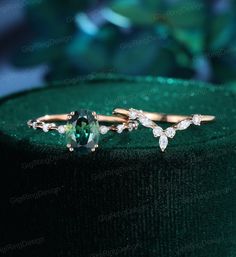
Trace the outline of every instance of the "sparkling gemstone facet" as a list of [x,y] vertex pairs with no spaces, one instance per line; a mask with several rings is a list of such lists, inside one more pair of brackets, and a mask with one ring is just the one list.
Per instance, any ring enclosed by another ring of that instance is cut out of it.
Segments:
[[37,128],[37,122],[33,122],[32,126],[35,131]]
[[165,135],[170,138],[173,138],[175,136],[176,132],[174,128],[172,127],[170,127],[165,130]]
[[49,130],[49,124],[43,124],[43,130],[44,132],[48,132]]
[[161,135],[159,140],[159,144],[162,151],[164,151],[166,148],[168,144],[168,139],[166,135]]
[[129,131],[132,131],[134,128],[134,124],[133,123],[129,123],[128,128]]
[[154,124],[151,120],[144,116],[141,116],[139,119],[139,120],[143,126],[148,127],[152,126]]
[[109,127],[105,126],[101,126],[100,128],[100,132],[101,134],[105,134],[109,131]]
[[66,131],[67,145],[69,145],[73,148],[77,148],[88,149],[93,150],[96,146],[98,144],[99,136],[99,125],[97,121],[90,110],[79,110],[74,113],[71,120],[69,120],[66,127]]
[[181,122],[177,124],[177,129],[180,130],[184,130],[188,128],[191,124],[191,120],[185,120],[181,121]]
[[123,124],[121,124],[117,126],[117,133],[122,133],[124,129],[125,128]]
[[200,126],[201,122],[201,115],[196,114],[194,115],[193,116],[192,121],[194,125],[196,125]]
[[129,115],[130,119],[134,120],[135,119],[137,118],[138,114],[136,110],[132,109],[130,109]]
[[153,133],[154,137],[158,137],[162,135],[163,131],[163,129],[161,127],[157,126],[153,129]]
[[58,131],[60,134],[64,134],[65,132],[65,126],[62,125],[58,127]]

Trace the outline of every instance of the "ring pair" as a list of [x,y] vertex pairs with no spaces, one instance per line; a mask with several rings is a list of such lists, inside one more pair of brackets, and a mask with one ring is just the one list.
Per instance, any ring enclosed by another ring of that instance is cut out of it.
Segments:
[[[214,120],[216,116],[195,114],[193,115],[173,115],[151,112],[145,112],[141,110],[115,108],[112,115],[100,115],[95,112],[83,109],[67,114],[47,115],[27,122],[28,126],[36,130],[40,129],[46,132],[51,130],[55,130],[62,134],[66,135],[67,146],[71,152],[77,149],[89,151],[94,151],[98,146],[99,138],[100,134],[105,134],[110,131],[121,133],[126,130],[131,132],[133,129],[137,129],[140,125],[152,129],[153,137],[159,137],[159,144],[161,151],[165,150],[168,144],[168,140],[174,137],[178,131],[187,129],[190,125],[195,125],[200,126],[202,122],[208,122]],[[159,126],[156,122],[163,122],[174,123],[173,125],[164,130],[163,128]]]

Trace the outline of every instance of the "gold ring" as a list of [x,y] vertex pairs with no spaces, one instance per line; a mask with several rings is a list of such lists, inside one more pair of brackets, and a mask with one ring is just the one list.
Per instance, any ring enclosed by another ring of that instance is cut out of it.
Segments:
[[[202,115],[198,114],[190,115],[176,115],[159,113],[151,112],[145,112],[141,110],[137,110],[132,108],[128,109],[118,108],[114,109],[113,114],[119,116],[125,116],[129,118],[129,122],[139,121],[144,127],[151,128],[153,133],[154,137],[159,137],[159,145],[162,152],[165,150],[168,144],[168,138],[173,138],[177,131],[183,130],[187,129],[190,125],[194,125],[199,126],[203,123],[208,122],[215,120],[215,116],[209,115]],[[163,122],[174,123],[173,125],[165,129],[165,130],[153,121]]]
[[[66,134],[67,146],[71,152],[75,149],[95,151],[98,146],[99,138],[100,134],[105,134],[109,131],[113,131],[118,133],[122,133],[125,130],[131,131],[138,128],[139,123],[145,127],[152,129],[153,135],[155,137],[159,137],[159,145],[162,152],[167,148],[169,138],[173,138],[176,134],[177,131],[185,130],[191,125],[199,126],[203,123],[215,120],[215,116],[209,115],[202,115],[198,114],[190,115],[179,115],[150,112],[146,112],[141,110],[117,108],[113,110],[113,115],[100,115],[95,112],[84,109],[67,114],[47,115],[38,118],[27,122],[28,126],[34,129],[40,129],[46,132],[51,130],[55,130],[62,134]],[[155,121],[160,122],[165,122],[174,123],[173,125],[165,129],[156,124]],[[99,125],[102,123],[115,123],[117,124],[105,125]],[[67,124],[58,124],[63,122]]]
[[[136,123],[134,122],[128,122],[127,117],[120,115],[119,117],[111,115],[112,116],[96,114],[96,112],[91,111],[82,109],[82,110],[75,111],[68,114],[46,115],[33,120],[29,120],[27,123],[29,127],[35,129],[35,130],[40,129],[45,132],[52,130],[57,131],[61,134],[66,134],[67,147],[70,151],[74,151],[74,149],[78,148],[88,151],[86,150],[94,151],[98,147],[99,137],[100,134],[105,134],[109,131],[120,133],[124,130],[130,130],[134,128]],[[100,125],[101,122],[108,123],[117,123],[108,126]]]

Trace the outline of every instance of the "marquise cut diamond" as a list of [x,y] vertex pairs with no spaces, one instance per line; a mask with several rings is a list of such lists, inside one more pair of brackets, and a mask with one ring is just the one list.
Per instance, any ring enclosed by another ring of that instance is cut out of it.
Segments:
[[174,128],[172,127],[170,127],[165,130],[165,135],[170,138],[173,138],[175,136],[176,132]]
[[191,124],[191,120],[185,120],[181,121],[181,122],[177,124],[177,129],[180,130],[184,130],[188,128]]
[[[185,120],[181,120],[182,116],[181,117],[177,115],[177,118],[174,117],[173,119],[168,119],[168,115],[164,116],[160,118],[153,115],[149,113],[144,112],[141,110],[129,109],[129,116],[130,120],[129,121],[140,123],[145,127],[151,128],[153,133],[154,137],[159,137],[159,145],[162,151],[164,152],[168,144],[168,142],[169,138],[173,139],[175,135],[178,130],[184,130],[188,128],[191,124],[198,125],[198,126],[201,124],[202,120],[212,120],[216,117],[212,116],[207,117],[207,119],[199,114],[195,114],[191,116],[185,116]],[[169,121],[175,123],[173,126],[169,127],[164,130],[153,121],[153,120],[161,121],[167,121],[172,120],[174,121]],[[137,128],[137,126],[133,126],[129,124],[128,128],[131,132],[133,128]],[[118,133],[122,133],[119,130],[118,131]]]
[[164,151],[166,148],[168,144],[168,139],[166,135],[161,135],[159,141],[159,145],[161,149],[161,151]]
[[37,122],[33,122],[32,126],[35,131],[37,128]]
[[139,119],[139,120],[143,126],[148,127],[152,126],[154,124],[151,120],[144,116],[141,116]]
[[130,109],[129,116],[130,119],[135,120],[138,116],[138,112],[136,110],[132,109]]
[[153,133],[154,137],[158,137],[162,135],[163,133],[163,129],[161,127],[157,126],[153,129]]

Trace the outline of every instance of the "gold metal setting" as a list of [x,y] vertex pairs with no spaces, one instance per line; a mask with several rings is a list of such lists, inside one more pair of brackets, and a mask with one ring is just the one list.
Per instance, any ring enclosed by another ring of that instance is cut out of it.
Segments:
[[[168,140],[173,138],[177,131],[187,129],[191,125],[195,125],[199,126],[203,123],[211,122],[215,120],[215,116],[211,115],[202,115],[198,114],[192,115],[184,115],[168,114],[152,112],[148,112],[140,110],[132,109],[115,108],[113,111],[113,115],[106,115],[98,114],[93,111],[92,114],[95,119],[99,122],[99,130],[100,134],[105,134],[109,131],[113,131],[119,133],[119,134],[126,130],[130,132],[135,129],[136,130],[140,124],[145,127],[151,128],[154,136],[159,138],[159,144],[161,151],[165,150],[168,144]],[[68,114],[64,114],[46,115],[38,118],[34,120],[29,120],[27,123],[30,128],[37,129],[41,129],[45,132],[52,130],[57,130],[60,134],[64,134],[66,131],[66,125],[60,123],[66,122],[72,119],[76,112],[71,112]],[[154,122],[161,122],[174,123],[173,125],[164,130],[158,125]],[[71,144],[67,144],[67,148],[72,152],[74,150]],[[90,150],[93,152],[98,148],[97,144]],[[109,126],[107,125],[101,125],[101,123],[113,123]]]

